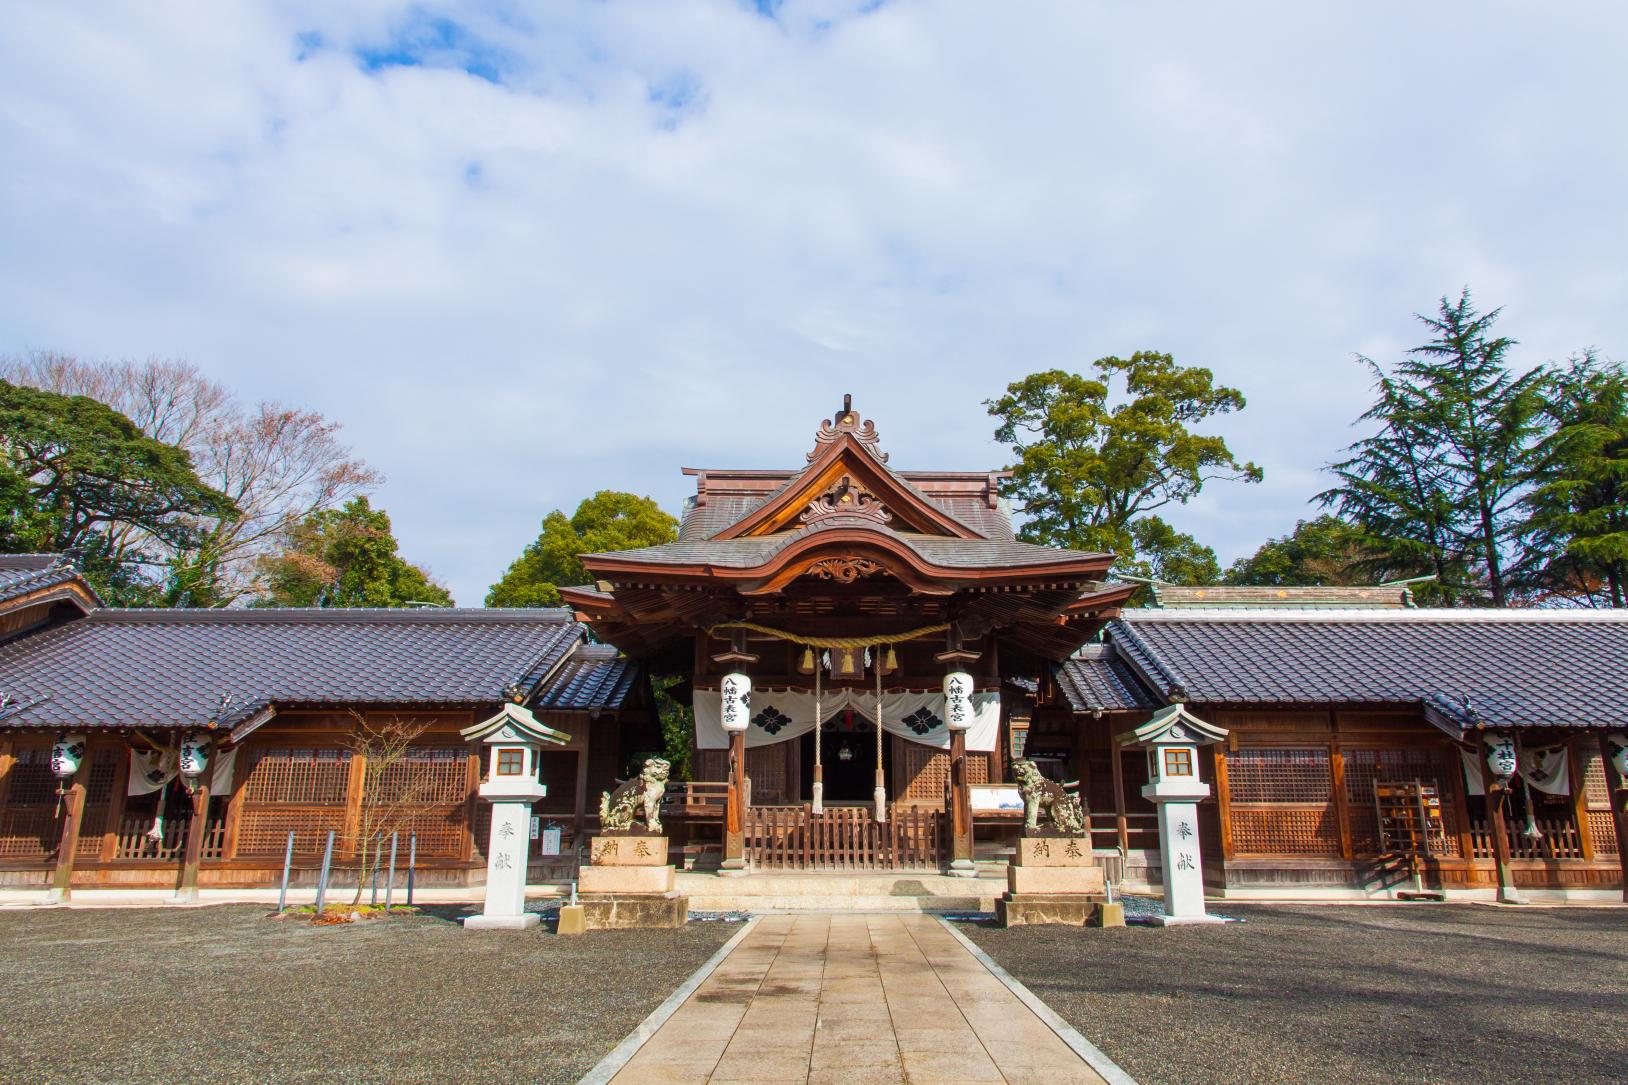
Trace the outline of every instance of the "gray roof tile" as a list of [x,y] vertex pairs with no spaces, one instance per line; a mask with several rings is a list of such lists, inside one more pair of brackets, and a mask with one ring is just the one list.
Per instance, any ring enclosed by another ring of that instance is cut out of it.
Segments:
[[535,701],[534,706],[542,709],[584,711],[615,710],[621,708],[634,688],[640,672],[637,664],[623,656],[612,646],[583,644],[578,646]]
[[585,635],[565,610],[99,610],[83,618],[0,645],[0,690],[18,705],[0,718],[0,725],[15,727],[180,726],[238,722],[268,703],[389,703],[456,704],[500,701],[508,687],[539,682]]
[[1628,613],[1609,611],[1487,611],[1463,610],[1272,611],[1155,610],[1128,610],[1108,628],[1109,641],[1163,696],[1198,703],[1264,704],[1399,703],[1422,705],[1459,722],[1489,726],[1622,726],[1628,694]]
[[1106,643],[1086,646],[1059,667],[1057,675],[1058,685],[1075,712],[1145,710],[1159,707],[1162,703],[1153,696],[1125,662]]
[[76,568],[59,554],[0,554],[0,605],[44,589],[77,581],[95,598],[95,593],[82,581]]

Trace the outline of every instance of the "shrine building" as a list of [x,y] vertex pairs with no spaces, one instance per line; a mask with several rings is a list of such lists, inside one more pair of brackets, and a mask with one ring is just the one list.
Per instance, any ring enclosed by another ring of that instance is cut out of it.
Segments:
[[[673,861],[692,875],[809,871],[984,875],[1003,866],[1022,822],[1012,763],[1022,757],[1087,801],[1091,845],[1119,886],[1137,892],[1158,881],[1165,860],[1145,789],[1153,772],[1189,772],[1210,786],[1196,817],[1205,886],[1214,896],[1383,897],[1418,890],[1473,897],[1619,899],[1626,893],[1628,730],[1614,706],[1628,702],[1628,618],[1616,612],[1433,610],[1414,607],[1404,584],[1366,588],[1187,588],[1114,582],[1111,556],[1019,542],[998,471],[903,470],[891,464],[876,427],[847,403],[817,427],[802,462],[783,470],[696,469],[676,543],[581,558],[594,583],[562,589],[566,609],[128,610],[105,607],[71,565],[52,555],[0,555],[0,889],[66,893],[94,889],[241,890],[313,883],[330,837],[338,870],[357,852],[365,766],[353,740],[358,721],[412,720],[421,732],[392,778],[419,797],[408,821],[418,885],[455,888],[484,882],[490,805],[476,793],[489,766],[466,733],[507,711],[566,737],[526,763],[543,785],[527,876],[534,885],[568,882],[598,821],[599,796],[665,749],[658,707],[666,699],[694,718],[686,779],[675,773],[664,804]],[[1208,738],[1192,758],[1158,761],[1134,736],[1173,705]]]

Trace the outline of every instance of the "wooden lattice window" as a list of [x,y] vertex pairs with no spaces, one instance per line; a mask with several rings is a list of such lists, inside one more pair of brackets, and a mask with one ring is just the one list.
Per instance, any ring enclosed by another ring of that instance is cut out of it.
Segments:
[[505,748],[498,751],[497,767],[496,771],[499,776],[516,776],[523,775],[525,762],[525,750],[514,748]]
[[[950,776],[950,757],[946,751],[907,741],[903,743],[903,764],[904,782],[900,790],[901,801],[929,804],[943,803]],[[967,753],[967,777],[969,786],[986,784],[989,780],[990,755],[983,753]]]
[[100,838],[108,829],[107,821],[113,789],[123,749],[103,746],[90,751],[80,771],[86,790],[85,806],[80,825],[79,848],[93,858],[100,845]]
[[1182,748],[1164,749],[1164,771],[1163,775],[1167,778],[1172,777],[1190,777],[1194,775],[1192,753],[1190,749]]
[[6,774],[4,795],[8,806],[54,805],[56,801],[56,781],[50,766],[50,747],[17,748],[11,770]]
[[1618,844],[1612,812],[1609,787],[1603,758],[1598,749],[1580,751],[1583,770],[1583,785],[1589,834],[1595,856],[1601,858],[1618,856]]
[[751,782],[753,804],[774,804],[789,801],[787,773],[787,755],[789,744],[779,743],[767,746],[747,749],[747,769]]
[[343,805],[346,800],[350,770],[350,751],[336,748],[268,748],[252,751],[252,763],[245,782],[245,801],[251,803],[282,803],[332,805]]
[[[406,756],[389,767],[381,781],[381,796],[387,801],[403,794],[417,794],[425,805],[462,804],[469,793],[468,772],[469,754],[466,747],[412,747]],[[523,750],[503,751],[499,754],[513,752],[522,756],[522,764],[515,774],[523,770]]]
[[26,747],[14,750],[11,767],[0,781],[0,795],[6,798],[0,806],[0,860],[43,862],[54,856],[59,842],[61,828],[56,816],[56,781],[50,769],[50,747]]
[[1434,786],[1442,804],[1447,837],[1440,854],[1454,857],[1460,854],[1459,828],[1452,798],[1454,793],[1452,775],[1459,763],[1457,752],[1446,750],[1416,749],[1348,749],[1343,752],[1345,788],[1354,855],[1373,856],[1379,853],[1380,844],[1373,786],[1375,781],[1402,782],[1416,780]]
[[1341,854],[1339,828],[1332,795],[1332,772],[1327,748],[1244,748],[1226,755],[1232,846],[1237,855],[1337,855]]

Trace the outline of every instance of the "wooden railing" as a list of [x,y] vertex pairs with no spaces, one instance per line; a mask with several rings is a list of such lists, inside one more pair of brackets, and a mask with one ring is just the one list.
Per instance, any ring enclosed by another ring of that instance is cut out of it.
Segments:
[[748,808],[744,830],[746,859],[759,869],[863,870],[914,868],[936,868],[943,860],[947,838],[945,813],[935,808],[894,806],[890,809],[888,822],[877,823],[870,807],[829,807],[817,817],[808,806],[757,806]]
[[[1546,860],[1584,858],[1584,853],[1576,824],[1570,819],[1536,818],[1536,824],[1542,835],[1534,840],[1524,835],[1525,821],[1505,818],[1505,824],[1511,858]],[[1486,819],[1471,819],[1470,828],[1474,857],[1478,859],[1492,859],[1495,855],[1491,824]]]
[[664,798],[664,806],[668,811],[681,814],[692,819],[723,819],[729,790],[728,782],[704,781],[687,781],[679,785],[670,786]]
[[[151,814],[127,814],[122,817],[116,834],[114,861],[149,861],[180,862],[184,857],[187,834],[191,819],[187,814],[165,818],[159,838],[150,835],[154,820]],[[200,858],[204,860],[217,860],[223,857],[226,837],[226,824],[223,817],[214,817],[206,826]]]
[[[1152,813],[1127,813],[1127,850],[1159,850],[1157,815]],[[1119,842],[1116,816],[1111,812],[1093,811],[1087,821],[1093,849],[1118,850]]]
[[0,806],[0,861],[41,862],[54,859],[59,845],[62,827],[54,806],[24,806],[6,807]]

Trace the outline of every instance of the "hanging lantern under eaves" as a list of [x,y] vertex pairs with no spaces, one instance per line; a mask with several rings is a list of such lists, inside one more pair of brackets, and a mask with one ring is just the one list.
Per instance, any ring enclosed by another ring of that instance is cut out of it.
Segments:
[[51,769],[54,776],[61,780],[65,780],[73,776],[78,772],[82,762],[86,746],[86,736],[80,732],[59,736],[53,745],[51,753]]
[[188,786],[194,786],[207,771],[210,753],[210,739],[208,735],[200,732],[194,732],[186,735],[180,744],[178,770]]
[[720,685],[721,700],[720,709],[720,718],[723,729],[728,732],[745,732],[750,722],[750,699],[752,684],[750,677],[743,673],[735,672],[724,676]]
[[1607,735],[1605,742],[1611,762],[1615,767],[1624,786],[1628,786],[1628,733],[1622,732],[1614,732]]
[[1511,734],[1506,732],[1488,732],[1483,736],[1486,747],[1485,759],[1489,772],[1499,780],[1507,781],[1515,775],[1518,767],[1518,760],[1514,740]]
[[972,675],[962,671],[954,671],[946,675],[943,686],[945,697],[945,725],[949,731],[965,731],[971,728],[973,720],[973,713],[971,699],[973,687]]

